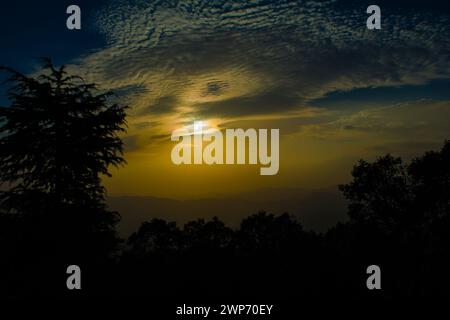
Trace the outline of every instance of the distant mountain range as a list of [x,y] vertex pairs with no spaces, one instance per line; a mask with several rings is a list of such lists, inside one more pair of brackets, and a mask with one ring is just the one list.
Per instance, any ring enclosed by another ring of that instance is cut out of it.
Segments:
[[118,227],[122,236],[127,236],[138,229],[141,223],[156,218],[160,218],[170,221],[175,221],[180,225],[192,220],[203,218],[208,220],[216,216],[230,227],[238,227],[243,218],[261,211],[277,214],[287,212],[297,217],[306,230],[314,230],[322,233],[339,221],[345,221],[347,205],[345,200],[335,187],[333,188],[308,191],[303,189],[289,188],[269,188],[233,195],[225,195],[208,198],[185,200],[180,200],[147,196],[130,196],[110,197],[106,200],[110,209],[121,213],[122,219]]

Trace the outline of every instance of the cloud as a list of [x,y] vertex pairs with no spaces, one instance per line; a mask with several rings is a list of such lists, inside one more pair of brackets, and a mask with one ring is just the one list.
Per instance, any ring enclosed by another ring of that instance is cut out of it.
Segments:
[[[101,83],[104,87],[118,91],[132,108],[133,122],[158,121],[167,125],[154,128],[153,135],[164,135],[171,131],[174,125],[199,118],[223,118],[223,121],[238,120],[243,117],[278,116],[310,108],[314,101],[334,92],[348,92],[360,88],[395,87],[401,85],[422,85],[433,79],[450,79],[450,61],[449,18],[446,13],[393,9],[383,14],[382,30],[367,30],[365,24],[367,17],[364,6],[338,1],[226,1],[216,0],[144,1],[127,1],[117,0],[108,2],[98,14],[96,27],[106,37],[108,46],[80,58],[74,66],[90,80]],[[327,104],[326,108],[337,111],[345,111],[347,106]],[[363,126],[359,123],[346,125],[348,129],[359,130]]]
[[212,95],[216,96],[221,95],[224,90],[228,87],[228,83],[224,81],[213,81],[206,83],[206,87],[203,95],[206,96]]
[[160,123],[157,121],[146,121],[142,122],[136,122],[133,124],[136,129],[146,129],[158,126]]
[[124,143],[124,151],[125,153],[134,151],[139,149],[139,145],[138,143],[139,137],[136,135],[129,135],[127,136],[122,138],[122,142]]
[[367,150],[396,150],[400,153],[403,148],[409,150],[413,147],[428,145],[433,146],[441,143],[447,138],[450,131],[450,101],[444,101],[422,100],[420,101],[394,104],[394,105],[363,110],[345,115],[324,123],[312,124],[308,126],[303,126],[300,134],[304,137],[325,140],[331,143],[339,143],[351,140],[365,145]]
[[301,99],[293,93],[283,92],[282,89],[276,89],[269,92],[258,93],[254,95],[233,97],[228,99],[216,101],[200,103],[194,105],[197,116],[216,117],[235,117],[245,115],[260,114],[268,114],[272,113],[279,108],[285,111],[300,107]]
[[154,104],[149,107],[147,111],[146,109],[144,112],[148,112],[154,114],[160,114],[169,113],[173,111],[176,107],[178,102],[178,98],[175,96],[165,96],[157,99]]

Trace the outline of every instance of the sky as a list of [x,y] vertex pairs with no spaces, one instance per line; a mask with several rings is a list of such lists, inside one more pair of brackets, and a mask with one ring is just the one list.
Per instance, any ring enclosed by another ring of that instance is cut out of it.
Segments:
[[[39,71],[39,57],[51,57],[56,64],[68,64],[68,70],[98,84],[103,90],[113,90],[121,103],[128,104],[128,131],[124,135],[126,167],[112,170],[113,177],[103,179],[110,196],[135,195],[187,199],[242,193],[263,188],[279,188],[325,189],[349,181],[352,166],[361,158],[371,160],[388,152],[409,159],[427,150],[438,148],[450,135],[450,5],[443,1],[287,1],[240,0],[121,1],[22,1],[18,0],[11,3],[1,2],[0,37],[0,63],[30,74]],[[174,165],[170,157],[174,142],[169,140],[173,130],[193,125],[194,121],[202,121],[207,127],[220,130],[228,128],[280,128],[280,169],[276,176],[260,176],[259,165]],[[82,30],[66,29],[66,7],[71,4],[80,5],[82,15]],[[381,30],[368,30],[366,7],[375,3],[381,7]],[[6,103],[3,89],[0,102]]]

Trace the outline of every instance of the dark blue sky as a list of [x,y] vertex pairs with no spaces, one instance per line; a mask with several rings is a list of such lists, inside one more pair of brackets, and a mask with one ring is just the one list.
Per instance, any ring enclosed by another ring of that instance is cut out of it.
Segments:
[[[56,64],[67,63],[85,53],[104,46],[104,39],[93,27],[94,11],[101,6],[104,0],[88,1],[46,1],[1,1],[0,6],[0,38],[2,50],[0,50],[0,65],[11,67],[25,73],[31,72],[39,66],[41,57],[51,57]],[[66,12],[67,6],[75,3],[82,8],[82,30],[71,31],[66,28],[66,20],[68,16]],[[0,103],[4,105],[8,103],[5,96],[6,86],[0,83]],[[2,74],[0,79],[4,79]]]
[[374,106],[379,105],[392,104],[406,102],[413,100],[427,100],[446,101],[450,100],[450,80],[445,79],[434,80],[422,85],[409,85],[393,87],[363,88],[350,91],[336,91],[316,100],[311,102],[312,105],[320,107],[340,106],[344,106],[348,108],[352,106],[356,109],[363,108],[368,105]]
[[[29,71],[36,63],[36,59],[45,56],[52,57],[56,63],[65,63],[85,52],[100,47],[104,44],[102,38],[92,27],[93,12],[105,1],[74,1],[22,1],[1,1],[0,6],[1,17],[0,22],[0,36],[2,47],[0,54],[0,64],[20,69],[25,72]],[[82,30],[71,31],[66,28],[66,8],[71,4],[78,4],[82,9]]]

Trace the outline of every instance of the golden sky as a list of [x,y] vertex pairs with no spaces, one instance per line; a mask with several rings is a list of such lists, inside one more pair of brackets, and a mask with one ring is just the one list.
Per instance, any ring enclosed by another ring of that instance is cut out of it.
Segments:
[[[124,137],[127,165],[113,172],[113,178],[104,179],[109,195],[148,195],[178,198],[188,198],[240,192],[266,187],[299,187],[312,189],[332,186],[347,181],[353,164],[361,158],[371,159],[388,152],[408,158],[441,145],[450,131],[450,85],[449,30],[448,17],[444,14],[392,9],[384,18],[382,30],[366,30],[367,13],[356,6],[339,6],[333,1],[242,2],[234,1],[203,2],[198,6],[189,1],[178,1],[176,5],[164,2],[138,2],[111,1],[102,7],[91,22],[91,27],[102,35],[107,44],[82,54],[69,67],[86,78],[116,92],[119,101],[130,106],[128,118],[129,128]],[[212,128],[280,128],[280,170],[276,176],[259,176],[259,165],[174,165],[170,160],[171,148],[176,144],[169,139],[173,130],[192,125],[196,121],[202,121]]]

